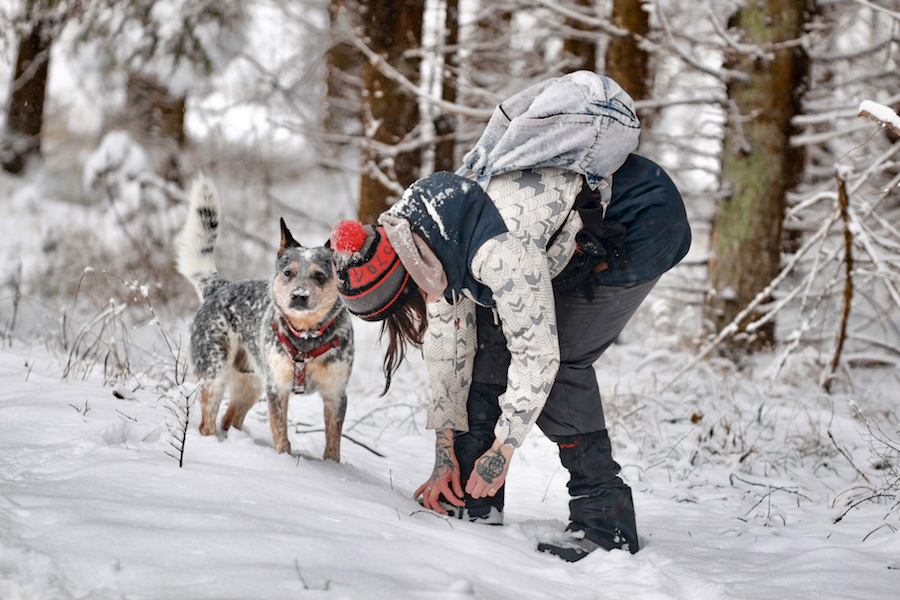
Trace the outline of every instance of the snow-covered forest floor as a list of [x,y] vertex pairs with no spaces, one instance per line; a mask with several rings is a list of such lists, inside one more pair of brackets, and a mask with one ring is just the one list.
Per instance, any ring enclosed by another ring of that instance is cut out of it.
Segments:
[[[134,225],[107,203],[82,204],[65,201],[65,176],[46,163],[22,178],[0,177],[3,199],[0,320],[5,335],[0,352],[0,596],[3,600],[65,598],[115,599],[442,598],[667,598],[683,600],[818,598],[894,599],[900,586],[900,540],[897,504],[898,374],[875,366],[841,373],[846,382],[827,395],[818,384],[820,358],[805,350],[793,354],[774,381],[770,376],[774,355],[764,354],[737,363],[721,358],[706,358],[672,383],[672,379],[697,353],[703,266],[683,266],[667,275],[597,367],[617,459],[634,491],[643,549],[637,554],[597,552],[575,565],[535,552],[536,542],[561,534],[568,515],[567,473],[560,466],[555,447],[535,429],[516,456],[509,475],[504,527],[489,527],[454,521],[421,510],[409,496],[432,470],[434,437],[423,428],[426,379],[421,358],[411,357],[383,399],[378,327],[356,320],[357,346],[341,465],[323,461],[321,401],[314,395],[292,399],[291,457],[274,453],[264,402],[251,411],[244,429],[219,439],[199,435],[196,405],[191,413],[180,469],[173,434],[191,379],[178,387],[186,326],[196,302],[184,282],[133,281],[124,259],[133,252]],[[278,212],[253,213],[255,195],[221,172],[210,172],[222,186],[227,221],[219,248],[220,271],[230,277],[269,276]],[[305,243],[324,242],[329,224],[349,209],[323,200],[337,186],[331,175],[312,172],[274,192],[282,200],[310,214],[287,216],[295,235]],[[158,206],[155,227],[178,229],[184,206]],[[126,145],[112,145],[111,154],[126,153]],[[172,247],[154,249],[161,259]]]
[[[820,384],[835,332],[827,310],[803,323],[805,340],[781,362],[783,347],[751,357],[711,355],[693,364],[704,342],[700,306],[707,285],[704,261],[712,212],[711,193],[687,202],[695,243],[685,264],[666,274],[619,339],[596,365],[616,457],[635,496],[641,552],[597,552],[574,565],[535,551],[536,543],[561,535],[568,518],[567,478],[553,445],[535,429],[514,457],[507,483],[505,526],[491,527],[450,520],[420,509],[410,496],[432,471],[434,434],[424,429],[427,381],[421,357],[411,356],[384,398],[378,327],[355,320],[357,346],[340,464],[323,461],[322,405],[318,396],[294,397],[290,408],[292,456],[274,453],[264,402],[252,409],[242,430],[220,438],[200,436],[193,378],[184,376],[185,331],[198,300],[173,268],[174,239],[184,219],[184,191],[158,180],[152,157],[120,131],[100,139],[123,95],[96,84],[100,70],[64,53],[55,41],[42,153],[23,177],[0,176],[0,600],[231,599],[479,599],[784,600],[793,598],[895,600],[900,596],[900,387],[895,351],[846,356],[830,394]],[[186,179],[201,170],[219,185],[226,217],[216,256],[220,271],[229,278],[270,277],[281,215],[302,244],[324,243],[332,224],[354,215],[357,178],[310,167],[312,150],[277,118],[235,100],[254,88],[242,77],[220,77],[205,100],[189,100],[185,120],[191,142],[180,157]],[[861,332],[889,328],[889,340],[900,335],[893,320],[871,307],[883,306],[862,268],[853,317]],[[268,21],[252,34],[254,53],[288,53],[303,35],[276,36]],[[815,314],[817,289],[834,286],[841,272],[821,270],[801,295]],[[14,54],[7,45],[0,57],[0,98],[7,98]],[[777,315],[781,341],[799,327],[790,305]],[[181,445],[182,410],[192,407]],[[674,114],[696,119],[694,107]]]

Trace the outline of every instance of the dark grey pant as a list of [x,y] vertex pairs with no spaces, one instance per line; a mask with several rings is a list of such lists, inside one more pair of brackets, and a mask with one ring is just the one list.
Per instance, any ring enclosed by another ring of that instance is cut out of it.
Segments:
[[599,390],[593,364],[618,337],[645,298],[658,281],[658,277],[652,280],[627,286],[594,286],[594,301],[588,302],[580,291],[555,297],[561,362],[556,381],[537,423],[548,438],[555,441],[557,437],[598,432],[606,428]]
[[[585,531],[588,537],[605,548],[626,547],[635,553],[638,545],[630,488],[618,477],[619,467],[612,457],[599,390],[593,364],[616,339],[659,279],[624,286],[593,286],[594,298],[589,302],[579,290],[555,297],[561,362],[559,373],[537,424],[547,437],[559,445],[561,460],[570,473],[569,489],[574,498],[570,503],[571,529]],[[500,413],[498,400],[505,388],[510,357],[501,328],[493,322],[493,312],[480,307],[477,312],[478,346],[474,367],[472,390],[469,397],[469,432],[456,434],[456,450],[463,477],[468,477],[475,461],[493,442],[493,427]],[[491,505],[502,509],[503,497],[480,499],[465,498],[471,515],[489,511]]]
[[[594,286],[594,299],[589,303],[579,290],[555,297],[561,360],[560,368],[554,385],[537,423],[544,433],[553,441],[556,437],[596,432],[606,428],[599,390],[593,364],[617,338],[659,278],[655,279],[626,286]],[[490,309],[479,307],[477,311],[478,351],[475,358],[473,376],[473,382],[501,386],[505,389],[510,357],[501,328],[493,322],[493,315]]]

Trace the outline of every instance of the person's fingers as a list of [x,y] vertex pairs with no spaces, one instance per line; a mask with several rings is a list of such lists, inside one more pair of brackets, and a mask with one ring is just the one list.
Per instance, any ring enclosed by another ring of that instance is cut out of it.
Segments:
[[458,498],[462,498],[464,495],[463,489],[461,483],[460,475],[458,470],[454,470],[451,475],[451,482],[453,489],[454,493]]
[[418,497],[424,493],[426,489],[428,489],[431,483],[432,482],[428,481],[420,486],[414,493],[413,498],[414,499],[418,498]]
[[439,493],[432,481],[432,484],[424,490],[423,497],[423,505],[425,508],[439,512],[444,512],[438,502]]
[[450,483],[446,480],[441,480],[439,483],[439,487],[440,491],[448,502],[453,505],[459,507],[465,506],[465,502],[461,499],[451,490]]
[[484,494],[487,485],[478,473],[473,472],[470,476],[466,486],[465,490],[472,498],[481,498]]
[[473,498],[491,497],[496,495],[504,483],[505,477],[496,478],[490,483],[486,482],[479,474],[473,472],[468,481],[466,487],[466,492]]

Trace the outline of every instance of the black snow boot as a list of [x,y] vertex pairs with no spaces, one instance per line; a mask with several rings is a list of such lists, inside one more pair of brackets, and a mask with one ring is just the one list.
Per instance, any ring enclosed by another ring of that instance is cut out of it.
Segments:
[[[498,398],[505,390],[505,386],[474,382],[471,387],[468,403],[469,432],[456,432],[454,439],[455,452],[459,463],[463,489],[474,468],[475,461],[483,455],[491,446],[494,440],[493,430],[500,413]],[[447,507],[454,517],[480,523],[502,526],[505,486],[500,488],[494,496],[475,499],[466,494],[464,499],[466,504],[464,509],[451,506]]]
[[595,549],[625,549],[635,554],[639,547],[631,489],[618,476],[621,467],[612,459],[611,446],[607,430],[598,432],[557,438],[561,462],[570,472],[569,492],[572,497],[570,504],[570,514],[571,522],[567,528],[573,535],[569,541],[558,544],[547,543],[538,545],[540,551],[549,552],[569,561],[579,560]]

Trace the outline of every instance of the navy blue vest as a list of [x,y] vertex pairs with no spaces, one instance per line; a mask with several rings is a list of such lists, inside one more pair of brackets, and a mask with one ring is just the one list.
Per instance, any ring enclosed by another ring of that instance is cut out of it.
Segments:
[[388,213],[409,221],[412,231],[423,238],[443,265],[448,281],[445,297],[448,301],[453,302],[453,293],[460,295],[463,289],[468,289],[476,302],[485,306],[494,306],[491,290],[477,281],[471,274],[471,263],[475,253],[487,240],[508,231],[497,209],[489,197],[478,184],[450,172],[438,172],[418,181],[409,187],[402,200],[389,209]]

